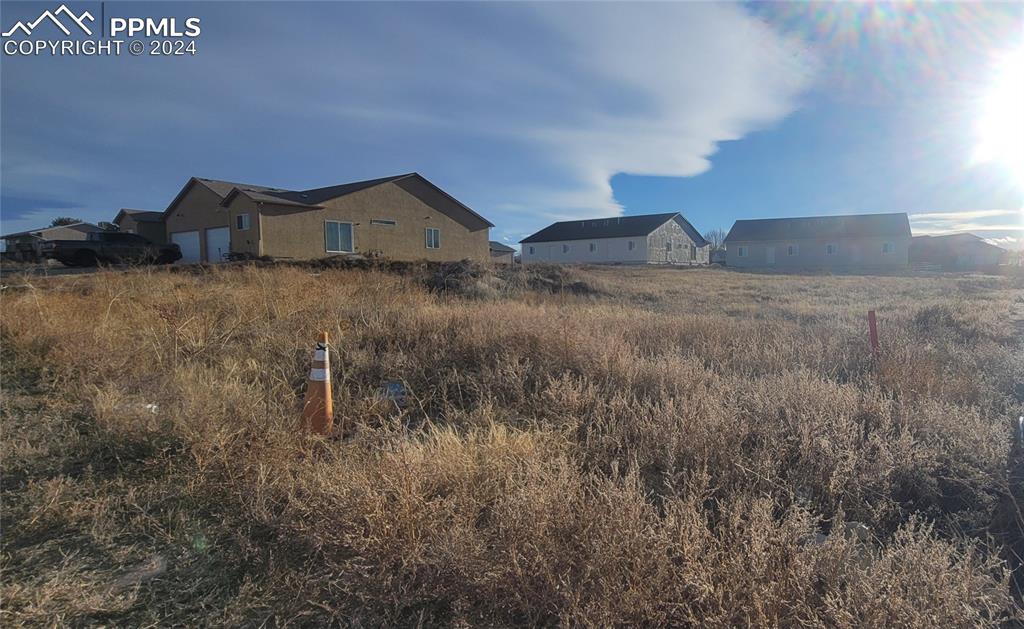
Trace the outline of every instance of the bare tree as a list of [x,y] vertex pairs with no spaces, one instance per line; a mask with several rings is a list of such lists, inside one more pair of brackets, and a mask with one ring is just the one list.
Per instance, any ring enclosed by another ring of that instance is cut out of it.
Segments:
[[704,239],[710,244],[712,250],[717,250],[722,249],[727,232],[723,229],[718,228],[712,229],[703,234]]

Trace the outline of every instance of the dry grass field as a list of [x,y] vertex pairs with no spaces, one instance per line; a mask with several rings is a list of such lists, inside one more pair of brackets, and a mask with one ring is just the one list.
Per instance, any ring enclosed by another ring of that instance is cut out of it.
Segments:
[[[1007,471],[1016,417],[1024,413],[1024,281],[997,277],[812,277],[756,275],[705,269],[605,268],[513,273],[453,284],[416,273],[267,266],[222,268],[201,272],[136,271],[61,278],[12,278],[2,296],[2,626],[477,626],[540,625],[930,627],[1008,626],[1023,617],[1011,593],[1011,568],[1022,549],[1021,486]],[[331,334],[337,434],[325,440],[296,430],[312,342],[320,329]],[[878,312],[882,354],[874,361],[868,346],[865,313]],[[401,406],[380,393],[387,381],[402,381],[409,395]]]

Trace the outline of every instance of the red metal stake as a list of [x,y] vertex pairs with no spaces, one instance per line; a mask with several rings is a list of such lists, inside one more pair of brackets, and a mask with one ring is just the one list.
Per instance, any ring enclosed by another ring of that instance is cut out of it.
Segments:
[[868,313],[869,341],[873,356],[877,359],[879,354],[879,345],[875,310],[869,310]]

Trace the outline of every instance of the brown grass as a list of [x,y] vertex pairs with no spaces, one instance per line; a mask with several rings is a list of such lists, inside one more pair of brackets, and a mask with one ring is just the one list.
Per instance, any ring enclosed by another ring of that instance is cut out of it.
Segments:
[[[216,269],[197,274],[145,271],[17,281],[2,296],[3,386],[3,572],[1,622],[5,625],[632,625],[905,627],[996,626],[1022,617],[1009,592],[1013,551],[1020,552],[1022,524],[1007,469],[1013,419],[1024,412],[1021,278],[784,277],[701,270],[606,268],[484,274],[445,270],[424,275],[275,266]],[[347,434],[317,440],[295,430],[311,343],[322,328],[337,340],[333,364],[338,422]],[[877,309],[884,352],[876,364],[866,344],[865,310]],[[401,409],[380,394],[383,383],[403,381],[410,398]]]

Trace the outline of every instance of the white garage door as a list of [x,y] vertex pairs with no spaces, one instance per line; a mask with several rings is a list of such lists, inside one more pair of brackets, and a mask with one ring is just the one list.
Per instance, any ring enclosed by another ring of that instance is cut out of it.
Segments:
[[229,227],[206,229],[206,247],[207,261],[214,263],[226,261],[226,256],[230,250],[230,234]]
[[194,263],[200,261],[200,243],[198,231],[189,231],[187,232],[181,232],[171,233],[171,242],[178,245],[181,249],[182,257],[178,263]]

